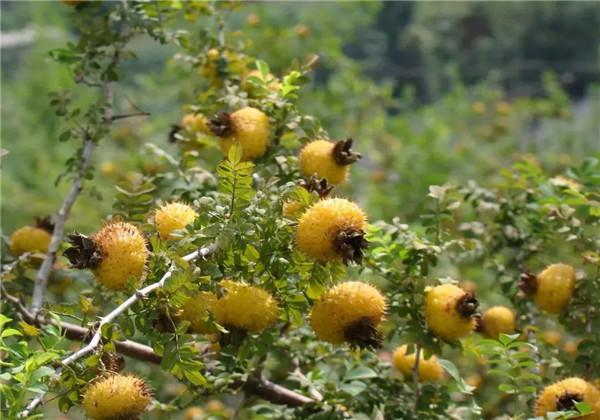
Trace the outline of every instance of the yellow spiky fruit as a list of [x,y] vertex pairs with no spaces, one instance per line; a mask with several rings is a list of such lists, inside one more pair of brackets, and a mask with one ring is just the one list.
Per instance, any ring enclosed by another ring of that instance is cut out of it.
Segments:
[[19,256],[27,252],[33,253],[37,252],[46,253],[48,249],[51,239],[51,234],[44,229],[32,226],[25,226],[14,231],[10,237],[10,247],[11,253],[15,256]]
[[575,377],[570,377],[548,386],[541,391],[536,402],[535,413],[536,416],[545,416],[547,413],[574,409],[574,402],[584,402],[590,405],[594,413],[576,418],[578,419],[595,420],[600,420],[600,392],[595,386],[581,378]]
[[334,286],[323,293],[320,298],[313,306],[310,313],[310,324],[319,339],[338,345],[346,342],[354,346],[363,347],[376,347],[380,345],[381,337],[376,328],[384,317],[386,309],[386,301],[383,295],[374,287],[366,283],[355,281],[349,281]]
[[232,145],[239,144],[242,148],[242,160],[254,160],[264,155],[269,144],[270,130],[270,125],[268,116],[258,109],[250,107],[246,107],[229,114],[230,133],[219,139],[219,144],[222,151],[226,155]]
[[91,238],[97,246],[102,259],[99,265],[94,271],[100,283],[109,289],[116,290],[124,289],[130,279],[134,279],[136,285],[140,284],[145,274],[148,255],[145,239],[136,227],[128,223],[120,222],[112,222],[107,224]]
[[537,305],[542,309],[551,313],[559,313],[565,308],[572,296],[575,287],[576,277],[575,269],[569,265],[559,263],[551,265],[537,275],[535,298]]
[[336,143],[320,139],[308,143],[301,151],[299,157],[299,163],[301,171],[306,178],[316,174],[319,178],[326,178],[330,184],[339,184],[345,181],[348,176],[350,164],[341,164],[337,162],[334,156],[334,150]]
[[495,339],[497,339],[501,333],[506,334],[511,334],[515,333],[515,326],[516,320],[515,313],[510,309],[504,306],[494,306],[485,311],[482,317],[483,330],[486,336]]
[[219,324],[252,332],[260,332],[276,322],[278,315],[278,306],[276,301],[268,292],[261,288],[230,280],[223,280],[218,284],[223,290],[224,296],[219,298],[214,305],[213,312],[215,318]]
[[88,417],[94,420],[129,419],[137,419],[146,409],[151,399],[151,393],[146,385],[144,381],[132,375],[123,375],[114,373],[96,379],[87,387],[83,396],[83,407],[85,412]]
[[298,249],[310,257],[319,261],[358,260],[362,259],[362,249],[366,248],[366,243],[352,242],[347,235],[362,235],[364,241],[364,232],[367,226],[366,215],[355,203],[341,198],[332,198],[319,201],[306,210],[300,218],[296,233],[296,242]]
[[208,121],[204,115],[200,114],[189,113],[183,116],[180,124],[181,128],[191,133],[198,133],[209,134]]
[[171,239],[173,231],[183,229],[194,221],[198,215],[190,205],[178,202],[173,202],[164,205],[157,209],[154,217],[156,229],[162,239]]
[[473,295],[452,284],[444,284],[426,290],[425,309],[426,318],[430,329],[438,336],[447,341],[454,341],[471,333],[474,329],[476,325],[476,320],[473,316],[478,304]]
[[200,407],[190,407],[184,411],[184,420],[203,420],[206,416],[205,411]]
[[217,301],[217,298],[215,294],[211,292],[200,292],[187,300],[182,306],[181,320],[182,319],[190,322],[190,329],[195,333],[200,333],[204,334],[214,332],[212,326],[207,320],[208,313],[212,311]]
[[[430,382],[441,381],[444,377],[444,371],[442,367],[438,362],[436,356],[434,355],[427,359],[423,358],[423,354],[421,352],[418,369],[419,378],[420,382]],[[414,352],[408,355],[407,354],[408,345],[403,345],[396,348],[393,354],[392,359],[394,367],[404,375],[408,377],[412,377],[416,359],[416,353]]]

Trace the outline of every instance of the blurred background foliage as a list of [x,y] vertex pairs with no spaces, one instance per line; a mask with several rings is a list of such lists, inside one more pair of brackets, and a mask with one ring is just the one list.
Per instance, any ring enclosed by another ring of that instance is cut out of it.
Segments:
[[[462,3],[412,2],[286,2],[285,6],[266,3],[244,4],[226,20],[227,44],[265,60],[277,76],[295,61],[304,62],[314,55],[320,57],[309,85],[301,94],[301,109],[318,118],[333,138],[352,137],[365,157],[352,171],[353,181],[342,191],[367,206],[371,220],[398,216],[409,223],[424,209],[428,185],[463,182],[471,178],[484,185],[494,184],[499,170],[526,156],[536,160],[551,173],[598,153],[600,104],[599,75],[600,8],[593,2]],[[51,91],[74,88],[66,68],[50,59],[47,52],[77,38],[68,19],[71,9],[55,2],[2,2],[2,147],[10,153],[2,161],[2,228],[4,235],[36,217],[56,211],[68,184],[53,184],[71,153],[71,145],[57,141],[62,130],[58,118],[51,112],[47,94]],[[151,117],[123,120],[115,125],[109,141],[102,142],[94,163],[98,174],[93,187],[76,204],[67,229],[88,232],[95,228],[99,219],[110,212],[117,182],[134,179],[140,173],[160,172],[161,162],[144,144],[151,143],[175,152],[167,140],[170,125],[181,120],[183,106],[204,82],[201,76],[192,77],[173,61],[174,46],[160,46],[148,39],[137,39],[132,46],[138,58],[126,66],[116,97],[117,109],[127,113],[138,108],[151,113]],[[88,89],[76,88],[78,102],[92,100]],[[188,31],[211,29],[195,27],[191,18]]]

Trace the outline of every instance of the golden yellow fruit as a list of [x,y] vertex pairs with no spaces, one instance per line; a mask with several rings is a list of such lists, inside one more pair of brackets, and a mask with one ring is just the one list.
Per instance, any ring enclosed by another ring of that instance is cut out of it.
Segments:
[[116,174],[117,170],[116,166],[115,165],[112,161],[103,161],[100,166],[100,172],[105,176],[111,176]]
[[270,132],[270,125],[268,116],[258,109],[250,107],[246,107],[232,113],[219,113],[209,121],[209,126],[213,134],[219,138],[219,144],[222,151],[226,156],[232,144],[239,144],[242,148],[242,160],[251,160],[256,159],[264,155],[269,144]]
[[555,383],[544,388],[539,395],[536,403],[535,412],[535,416],[545,416],[548,412],[566,411],[571,409],[575,409],[575,402],[584,402],[590,405],[594,413],[576,418],[578,419],[595,420],[600,420],[600,391],[592,384],[578,377],[571,377]]
[[10,247],[11,253],[15,256],[19,256],[27,252],[32,253],[40,252],[41,253],[46,253],[51,241],[51,234],[43,228],[30,226],[25,226],[14,231],[10,237]]
[[184,411],[184,420],[203,420],[206,416],[205,412],[204,411],[201,407],[190,407]]
[[477,374],[473,374],[464,379],[466,384],[475,388],[479,388],[483,382],[483,378],[481,375]]
[[367,223],[365,213],[354,203],[342,198],[332,198],[319,201],[306,210],[300,218],[296,233],[296,242],[298,249],[313,259],[324,262],[341,260],[345,263],[352,261],[360,263],[363,255],[363,250],[368,246],[364,236]]
[[515,326],[516,320],[515,313],[510,309],[504,306],[494,306],[485,311],[482,317],[483,330],[486,336],[490,338],[497,339],[501,333],[506,334],[515,334]]
[[232,327],[252,332],[260,332],[275,323],[278,316],[278,305],[274,298],[266,291],[261,288],[230,280],[223,280],[219,283],[219,287],[223,289],[224,296],[219,298],[214,305],[213,313],[218,323],[227,327]]
[[310,324],[319,339],[338,345],[347,342],[353,346],[364,347],[378,347],[381,343],[381,336],[377,329],[385,314],[386,308],[386,300],[376,288],[366,283],[355,281],[348,281],[335,286],[327,290],[313,306],[310,313]]
[[[421,353],[419,362],[418,371],[420,382],[433,382],[442,380],[444,377],[444,371],[442,367],[438,362],[436,356],[434,355],[427,359],[423,358],[423,354]],[[413,350],[413,354],[407,355],[408,345],[403,345],[397,348],[396,348],[393,354],[393,364],[397,370],[407,377],[412,377],[414,367],[416,360],[416,354]]]
[[298,36],[302,37],[306,37],[310,35],[311,33],[311,29],[307,26],[304,24],[299,24],[294,27],[294,31]]
[[315,140],[307,144],[301,151],[299,157],[299,163],[301,171],[306,178],[315,175],[319,178],[324,178],[331,184],[339,184],[345,181],[348,175],[350,165],[360,159],[361,155],[351,150],[352,143],[352,139],[338,141],[334,143],[326,140]]
[[246,19],[247,24],[253,27],[259,24],[260,22],[260,17],[254,13],[252,13],[248,15]]
[[164,205],[156,210],[154,219],[157,231],[162,239],[171,239],[173,230],[174,231],[183,229],[194,221],[198,215],[190,205],[178,202],[173,202]]
[[118,222],[107,224],[93,236],[93,240],[98,246],[103,259],[95,272],[98,279],[104,286],[110,289],[117,290],[124,288],[129,280],[133,279],[136,285],[140,284],[145,274],[148,252],[145,239],[136,227],[127,223]]
[[213,87],[219,88],[223,86],[223,79],[235,75],[241,75],[247,66],[246,59],[242,55],[230,50],[226,50],[221,52],[216,48],[212,48],[207,52],[206,61],[199,71],[201,75],[208,79]]
[[476,325],[476,320],[474,317],[478,304],[473,294],[469,293],[454,285],[450,284],[444,284],[426,290],[425,311],[426,318],[430,329],[438,336],[447,341],[454,341],[471,333],[474,329]]
[[214,332],[211,324],[207,320],[208,313],[212,311],[217,301],[217,298],[215,294],[211,292],[200,292],[187,300],[182,306],[181,320],[182,319],[190,322],[190,328],[192,332],[204,334]]
[[129,419],[136,419],[146,410],[151,398],[151,394],[144,381],[132,375],[109,374],[109,375],[97,378],[87,388],[83,396],[83,407],[86,415],[90,418],[94,420]]
[[544,310],[551,313],[559,313],[565,308],[572,296],[575,287],[576,277],[575,269],[569,265],[559,263],[551,265],[537,275],[535,298],[537,305]]

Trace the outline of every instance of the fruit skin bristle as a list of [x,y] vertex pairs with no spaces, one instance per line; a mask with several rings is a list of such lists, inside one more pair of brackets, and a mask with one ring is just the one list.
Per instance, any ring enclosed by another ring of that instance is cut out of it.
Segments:
[[300,218],[296,234],[296,243],[300,251],[312,258],[322,262],[343,260],[346,264],[351,261],[360,262],[363,251],[367,245],[364,235],[367,224],[365,214],[356,204],[342,198],[331,198],[319,201],[306,210]]
[[548,412],[564,411],[573,409],[576,402],[583,402],[589,404],[594,412],[585,416],[577,417],[578,419],[593,420],[600,420],[600,391],[592,384],[579,377],[570,377],[557,382],[546,387],[540,392],[536,402],[535,411],[535,416],[545,416]]
[[471,333],[476,328],[475,310],[478,304],[473,295],[454,285],[448,284],[433,287],[426,291],[425,308],[425,314],[429,328],[438,336],[447,341],[454,341]]
[[180,230],[193,223],[198,216],[197,212],[190,206],[186,204],[178,202],[172,202],[164,205],[157,209],[154,216],[154,220],[157,231],[162,239],[172,239],[172,233],[176,230]]
[[230,280],[223,280],[219,283],[219,287],[223,294],[214,304],[212,311],[217,322],[227,328],[227,326],[249,332],[258,332],[262,331],[275,323],[278,317],[278,306],[276,300],[265,290],[261,288],[243,283]]
[[353,346],[370,348],[377,347],[381,344],[381,337],[376,328],[384,318],[387,305],[386,300],[376,288],[366,283],[355,281],[348,281],[335,286],[327,290],[313,306],[310,315],[310,324],[318,338],[333,344],[338,344],[348,343]]
[[151,393],[144,381],[133,375],[123,375],[115,373],[112,373],[96,378],[86,389],[83,396],[83,407],[86,415],[93,420],[132,420],[140,418],[141,414],[145,411],[151,399]]

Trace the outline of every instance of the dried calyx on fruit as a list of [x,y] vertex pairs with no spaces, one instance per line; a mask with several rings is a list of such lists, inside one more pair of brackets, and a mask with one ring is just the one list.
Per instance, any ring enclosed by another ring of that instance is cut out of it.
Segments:
[[242,148],[242,160],[252,160],[260,157],[264,155],[269,144],[270,130],[270,123],[267,115],[258,109],[251,107],[246,107],[232,113],[224,112],[219,112],[207,121],[206,125],[209,131],[215,136],[219,138],[219,145],[224,154],[227,154],[230,147],[234,144],[239,144]]
[[328,289],[313,306],[310,315],[310,323],[318,338],[333,344],[349,343],[352,347],[367,348],[377,348],[381,346],[382,337],[377,328],[385,315],[386,307],[386,300],[377,289],[368,284],[355,281],[349,281]]
[[346,264],[352,262],[361,263],[364,251],[369,244],[365,238],[366,220],[365,214],[355,203],[339,198],[331,198],[319,201],[312,205],[300,218],[296,234],[296,242],[299,249],[310,257],[322,262],[341,260]]
[[334,143],[327,140],[318,139],[309,143],[300,151],[299,160],[300,168],[305,177],[315,175],[322,178],[326,178],[330,183],[335,185],[343,182],[347,179],[350,165],[360,159],[361,155],[351,150],[353,139],[341,140]]
[[552,412],[576,410],[576,404],[582,402],[588,404],[594,413],[578,417],[576,417],[582,419],[595,420],[599,418],[600,408],[600,391],[591,383],[579,377],[571,377],[549,385],[541,391],[536,402],[535,411],[535,416],[544,416],[548,413]]
[[353,139],[349,138],[345,140],[340,140],[336,142],[334,146],[332,155],[334,159],[339,165],[343,166],[352,164],[356,162],[362,158],[361,154],[353,151],[352,149]]
[[519,287],[524,294],[528,296],[534,296],[537,304],[540,308],[548,312],[557,314],[561,312],[568,304],[574,292],[576,280],[576,273],[574,268],[570,265],[558,263],[550,265],[537,275],[526,273],[521,274],[520,279]]
[[461,337],[468,335],[474,330],[477,324],[477,318],[476,314],[479,303],[473,294],[465,291],[455,285],[449,284],[444,284],[426,290],[425,309],[426,318],[430,329],[438,336],[447,341],[454,341]]
[[145,239],[136,227],[128,223],[118,222],[110,222],[91,237],[80,234],[68,235],[72,246],[64,252],[73,267],[81,269],[88,268],[92,269],[100,283],[109,289],[116,290],[123,289],[131,278],[138,285],[142,280],[145,274],[148,251]]
[[326,178],[320,178],[313,174],[308,180],[303,179],[299,181],[299,185],[305,189],[310,192],[316,192],[321,199],[327,198],[331,192],[334,188],[334,185],[329,184]]

